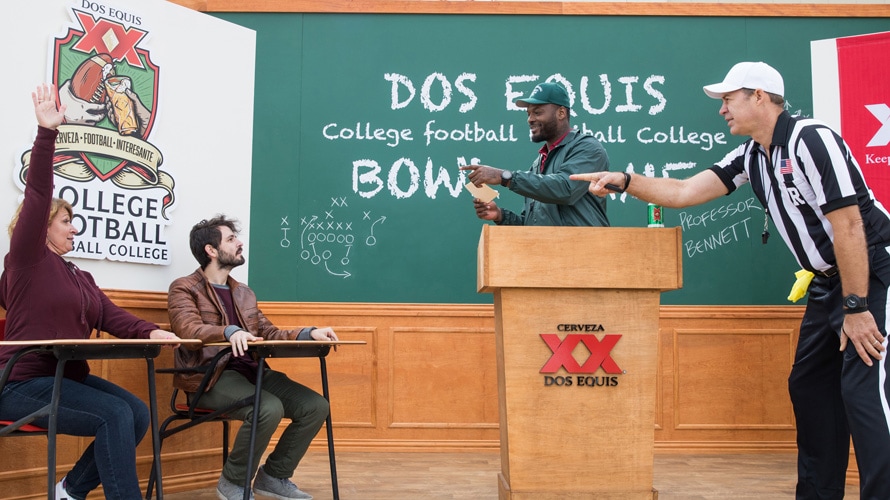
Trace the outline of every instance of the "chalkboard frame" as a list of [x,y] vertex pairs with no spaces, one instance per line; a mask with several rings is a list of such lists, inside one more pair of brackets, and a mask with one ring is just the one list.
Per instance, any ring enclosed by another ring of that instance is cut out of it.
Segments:
[[850,17],[890,18],[890,4],[836,3],[752,3],[662,2],[507,2],[500,1],[482,2],[461,0],[425,1],[383,0],[253,0],[248,3],[241,0],[171,0],[175,3],[203,12],[303,13],[434,14],[491,14],[546,15],[657,16],[748,17]]
[[[890,16],[890,7],[883,5],[800,5],[778,4],[774,5],[758,4],[617,4],[553,3],[529,5],[524,3],[494,2],[483,3],[467,2],[366,2],[359,4],[335,4],[311,5],[300,2],[256,2],[251,12],[336,13],[374,13],[471,14],[561,15],[590,15],[594,13],[602,15],[638,15],[724,17],[740,16],[752,17],[752,7],[765,17],[779,17],[789,15],[801,17],[876,17],[885,18]],[[207,2],[207,11],[230,12],[244,12],[242,7],[229,10],[231,3],[212,1]],[[777,304],[781,303],[774,297],[767,300],[764,304]],[[275,278],[274,268],[270,275],[262,277],[259,281]],[[278,296],[275,300],[291,300]],[[358,301],[375,302],[364,298]],[[422,298],[419,302],[431,302]],[[251,280],[255,277],[252,271]]]

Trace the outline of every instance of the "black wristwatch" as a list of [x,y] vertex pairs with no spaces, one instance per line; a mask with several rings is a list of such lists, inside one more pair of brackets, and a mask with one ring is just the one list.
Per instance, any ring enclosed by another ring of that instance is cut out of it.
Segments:
[[854,294],[850,294],[843,298],[844,314],[852,314],[864,312],[868,310],[868,303],[867,298],[858,296]]
[[512,178],[512,172],[507,170],[502,170],[501,173],[501,180],[500,182],[501,186],[507,187],[508,184]]

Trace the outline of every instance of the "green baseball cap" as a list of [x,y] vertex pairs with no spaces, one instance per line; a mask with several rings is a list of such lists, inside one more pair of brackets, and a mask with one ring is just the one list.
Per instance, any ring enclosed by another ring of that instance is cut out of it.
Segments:
[[528,98],[521,98],[514,101],[515,104],[520,107],[526,107],[533,104],[544,104],[549,103],[568,108],[570,108],[570,103],[568,94],[564,87],[554,82],[544,82],[535,86]]

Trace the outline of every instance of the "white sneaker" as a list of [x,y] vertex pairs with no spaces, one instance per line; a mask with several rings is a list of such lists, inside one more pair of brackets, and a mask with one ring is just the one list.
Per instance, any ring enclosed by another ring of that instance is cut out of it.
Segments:
[[56,500],[75,500],[68,493],[65,487],[65,478],[64,478],[56,484],[55,491],[55,496],[54,494]]

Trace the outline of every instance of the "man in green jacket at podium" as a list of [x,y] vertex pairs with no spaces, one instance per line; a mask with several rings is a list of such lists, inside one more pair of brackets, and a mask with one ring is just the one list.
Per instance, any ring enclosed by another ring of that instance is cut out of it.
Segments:
[[492,221],[499,225],[554,226],[609,226],[604,199],[590,194],[583,184],[570,181],[569,176],[573,174],[608,171],[609,161],[605,149],[597,139],[572,129],[569,122],[571,105],[568,94],[564,87],[555,82],[544,82],[537,85],[529,96],[515,101],[517,106],[526,108],[533,143],[544,142],[529,170],[505,170],[483,165],[468,165],[460,169],[470,171],[468,178],[475,185],[500,185],[526,198],[521,215],[500,207],[493,201],[484,201],[478,198],[474,199],[476,214],[480,219]]

